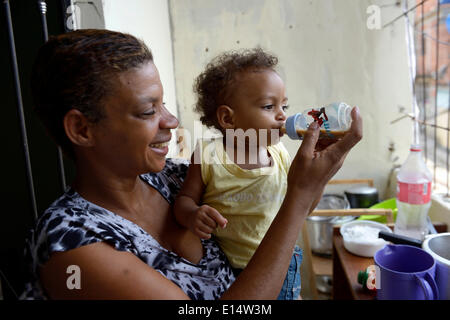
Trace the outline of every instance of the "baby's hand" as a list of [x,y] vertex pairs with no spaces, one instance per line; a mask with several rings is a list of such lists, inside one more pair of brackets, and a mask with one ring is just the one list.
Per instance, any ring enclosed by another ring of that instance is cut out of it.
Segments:
[[218,226],[225,228],[228,221],[215,209],[207,205],[201,205],[197,210],[190,224],[190,230],[199,237],[203,239],[209,239],[213,230]]

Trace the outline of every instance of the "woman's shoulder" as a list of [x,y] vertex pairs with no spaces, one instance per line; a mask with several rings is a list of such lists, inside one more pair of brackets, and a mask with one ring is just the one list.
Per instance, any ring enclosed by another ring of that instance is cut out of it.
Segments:
[[123,251],[133,251],[133,248],[127,239],[126,234],[129,230],[123,230],[127,228],[126,224],[122,224],[120,218],[105,209],[91,203],[85,200],[73,189],[69,188],[61,197],[51,204],[38,220],[36,226],[28,239],[29,243],[29,250],[37,264],[41,265],[47,261],[52,252],[57,252],[66,251],[90,244],[103,241],[107,242],[117,249]]
[[77,194],[73,188],[69,187],[64,194],[52,203],[44,212],[39,218],[35,229],[38,234],[42,231],[50,231],[59,226],[65,221],[75,221],[82,218],[82,213],[88,211],[86,207],[79,199]]
[[104,218],[110,216],[106,209],[102,208],[91,203],[82,198],[73,188],[69,187],[64,194],[50,205],[39,218],[36,226],[36,230],[42,230],[51,231],[63,225],[71,226],[80,225],[103,221],[105,220]]
[[115,215],[110,212],[83,199],[73,188],[69,187],[63,195],[51,204],[39,218],[34,228],[30,230],[26,240],[25,251],[25,258],[27,266],[27,275],[26,288],[22,298],[29,299],[41,299],[46,297],[40,287],[38,276],[38,268],[46,264],[53,252],[64,252],[94,243],[105,242],[120,251],[134,252],[135,250],[127,235],[133,231]]

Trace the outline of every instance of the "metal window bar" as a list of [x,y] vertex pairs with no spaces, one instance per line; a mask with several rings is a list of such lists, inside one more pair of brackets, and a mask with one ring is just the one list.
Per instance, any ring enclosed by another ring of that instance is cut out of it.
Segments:
[[19,74],[15,45],[11,13],[9,0],[3,0],[8,32],[8,37],[11,57],[11,61],[13,72],[17,106],[17,111],[18,113],[22,144],[25,161],[27,182],[28,182],[28,190],[31,202],[33,217],[36,222],[38,216],[37,211],[37,207],[34,187],[31,163],[28,145],[27,132],[23,107]]
[[[3,4],[6,20],[9,45],[16,97],[17,111],[19,119],[19,124],[25,164],[27,184],[31,205],[33,219],[35,223],[38,218],[38,212],[32,170],[27,133],[21,87],[14,35],[11,11],[9,0],[3,0]],[[42,24],[43,38],[44,42],[48,42],[48,32],[46,15],[47,7],[45,0],[38,0],[37,2]],[[57,158],[60,186],[64,191],[66,187],[66,183],[64,165],[62,152],[60,147],[58,145],[57,152]],[[3,293],[1,289],[2,281],[11,292],[12,292],[16,299],[19,299],[18,295],[2,271],[0,269],[0,300],[3,300]]]
[[[402,6],[405,19],[405,25],[406,41],[408,52],[408,63],[410,76],[412,95],[412,101],[413,105],[412,112],[416,119],[419,113],[417,103],[416,88],[415,83],[417,76],[416,57],[414,39],[413,28],[411,25],[408,13],[412,10],[408,9],[409,5],[409,0],[403,0]],[[413,122],[413,143],[418,145],[419,141],[419,125],[417,122]],[[425,0],[420,3],[423,4],[426,0]],[[417,8],[417,4],[413,9]]]
[[[425,71],[425,38],[424,33],[425,35],[424,26],[424,20],[425,18],[424,7],[422,4],[421,9],[421,23],[422,21],[421,30],[421,35],[422,35],[421,39],[422,61],[422,69],[424,73]],[[426,106],[425,108],[426,95],[426,91],[425,76],[422,76],[422,84],[423,94],[422,92],[423,105],[422,109],[423,113],[423,119],[424,121],[427,119]],[[426,129],[427,131],[427,126],[422,126],[423,128],[425,138],[424,141],[424,151],[425,159],[427,156],[427,140],[426,138],[427,134]]]
[[[408,14],[416,9],[417,7],[422,6],[426,2],[430,0],[423,0],[410,9],[405,10],[402,14],[398,16],[389,22],[385,24],[384,24],[382,28],[385,28],[390,25],[394,23],[398,20],[403,17],[407,17]],[[397,2],[396,1],[396,5],[398,5],[401,3]]]
[[[446,180],[447,192],[446,196],[449,197],[449,187],[450,183],[449,178],[449,170],[450,162],[449,164],[450,158],[450,153],[448,149],[449,149],[450,143],[450,134],[448,133],[447,132],[447,137],[446,144],[447,148],[446,163],[446,174],[447,172]],[[447,115],[448,115],[447,120],[447,129],[450,125],[450,80],[449,83],[449,88],[448,92],[449,98],[448,102]]]
[[[449,46],[450,44],[448,41],[443,41],[440,39],[441,13],[441,3],[449,3],[448,1],[436,0],[436,36],[433,37],[425,32],[425,15],[424,2],[429,1],[427,0],[418,4],[421,5],[421,15],[420,19],[421,27],[420,33],[421,39],[422,69],[422,104],[423,120],[413,119],[421,124],[424,144],[425,158],[430,159],[428,152],[428,134],[427,127],[432,127],[433,147],[432,151],[433,167],[433,184],[436,189],[438,182],[437,177],[438,179],[437,169],[440,165],[438,157],[438,138],[437,136],[438,130],[444,130],[447,136],[446,141],[445,169],[446,175],[445,181],[446,189],[446,197],[449,198],[449,189],[450,185],[449,178],[449,151],[450,100],[446,110],[442,112],[438,112],[438,97],[440,74],[439,76],[440,60],[440,46]],[[435,90],[434,97],[434,112],[432,112],[432,119],[428,119],[427,115],[426,98],[427,93],[425,60],[426,54],[426,44],[425,37],[426,37],[433,41],[435,46],[435,55],[434,86]],[[438,116],[446,112],[448,113],[447,122],[447,126],[438,125]],[[449,91],[450,89],[450,81],[449,83]],[[432,120],[432,124],[428,121]]]
[[[440,75],[439,72],[441,56],[439,50],[441,46],[449,47],[450,41],[441,40],[440,28],[442,24],[441,20],[442,4],[450,5],[450,1],[446,0],[417,0],[415,5],[408,10],[406,0],[405,0],[406,8],[403,13],[383,26],[385,27],[397,21],[402,17],[407,18],[408,13],[413,11],[420,7],[421,12],[420,19],[415,20],[421,22],[421,26],[420,31],[414,28],[414,32],[420,36],[422,60],[421,66],[422,68],[422,82],[416,78],[415,85],[422,87],[422,97],[421,109],[423,117],[420,119],[413,114],[407,114],[399,111],[405,115],[391,122],[392,123],[409,116],[415,123],[421,124],[421,135],[423,138],[425,158],[433,161],[433,185],[436,190],[437,184],[445,185],[446,192],[446,197],[450,198],[450,179],[449,175],[450,171],[450,136],[450,98],[446,109],[438,113],[438,96]],[[430,58],[431,56],[430,50],[426,50],[426,45],[425,37],[431,40],[434,45],[436,51],[434,56],[436,64],[434,70],[434,84],[435,92],[432,98],[434,103],[434,109],[431,113],[431,118],[428,117],[426,104],[427,98],[427,88],[431,85],[426,83],[426,63],[425,58],[428,52]],[[431,16],[436,16],[436,33],[435,38],[425,31],[425,13],[424,3],[434,1],[436,4],[436,13]],[[443,130],[447,135],[445,143],[446,147],[445,160],[442,161],[443,155],[438,156],[438,138],[437,136],[438,130]],[[438,181],[438,177],[437,168],[442,166],[445,167],[446,178],[442,181]],[[438,117],[446,112],[448,114],[446,126],[442,125],[438,125]],[[433,130],[429,137],[428,127]],[[450,94],[450,78],[449,80],[449,96]],[[431,141],[433,145],[431,150]],[[449,68],[448,64],[445,68]]]
[[[440,0],[437,0],[437,15],[436,38],[436,60],[435,73],[436,77],[435,82],[435,91],[436,89],[435,98],[435,102],[434,123],[437,124],[438,102],[438,98],[439,76],[439,40],[440,32],[439,34],[440,20]],[[433,183],[436,187],[436,172],[437,164],[436,166],[437,152],[437,145],[436,147],[437,139],[437,129],[435,126],[434,131],[434,146],[433,161],[434,165],[433,176]],[[448,175],[448,169],[447,172]]]
[[[64,165],[63,156],[61,148],[57,146],[56,154],[57,158],[57,169],[59,174],[60,188],[61,188],[63,192],[66,188],[66,182]],[[46,16],[47,9],[47,5],[45,1],[43,0],[38,0],[38,7],[40,14],[42,26],[43,36],[44,43],[48,41],[48,32]]]
[[[434,41],[437,41],[437,39],[430,35],[425,32],[421,33],[423,32],[417,32],[419,31],[415,30],[415,33],[423,34],[423,36],[428,38]],[[450,46],[450,42],[446,42],[446,41],[439,40],[438,43],[443,45]]]

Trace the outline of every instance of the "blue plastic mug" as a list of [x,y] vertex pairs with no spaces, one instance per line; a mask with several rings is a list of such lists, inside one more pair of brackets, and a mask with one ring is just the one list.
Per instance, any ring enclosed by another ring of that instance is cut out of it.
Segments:
[[375,263],[379,268],[379,278],[377,293],[377,300],[435,300],[439,299],[439,294],[435,279],[435,260],[429,253],[417,247],[406,245],[387,245],[375,253],[374,259]]

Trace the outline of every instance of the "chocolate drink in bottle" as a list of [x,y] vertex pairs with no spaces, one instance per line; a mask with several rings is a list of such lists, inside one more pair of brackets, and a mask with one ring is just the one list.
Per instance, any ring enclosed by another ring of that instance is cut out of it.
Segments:
[[313,122],[318,122],[320,129],[319,139],[322,146],[325,146],[334,142],[342,138],[349,131],[352,121],[350,113],[351,114],[352,107],[342,102],[336,102],[320,108],[311,108],[299,113],[293,115],[287,118],[285,126],[281,130],[282,133],[286,133],[291,139],[298,140],[302,140],[309,126]]

